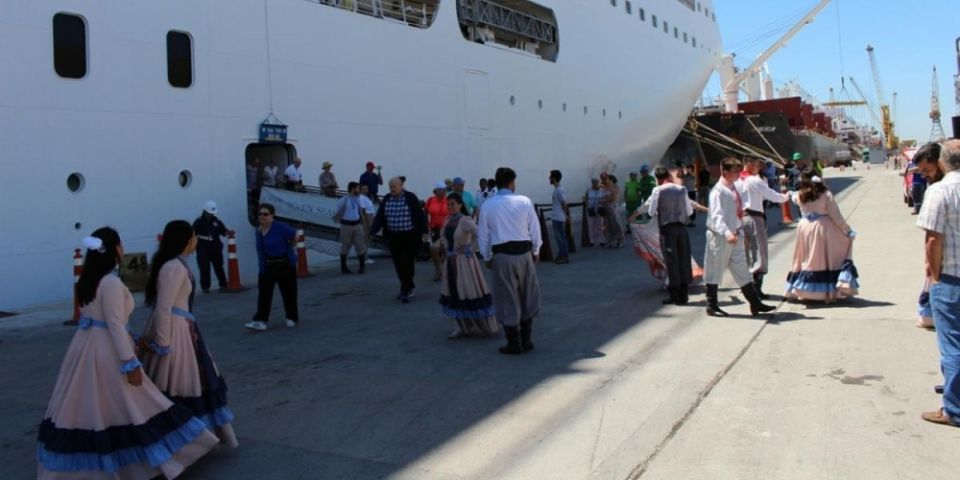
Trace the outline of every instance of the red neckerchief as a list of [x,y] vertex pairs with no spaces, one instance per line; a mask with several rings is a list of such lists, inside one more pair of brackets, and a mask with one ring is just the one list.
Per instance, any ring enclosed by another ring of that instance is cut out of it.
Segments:
[[723,178],[721,178],[722,184],[732,192],[735,198],[737,209],[736,214],[738,219],[742,219],[744,214],[743,210],[742,199],[735,185]]

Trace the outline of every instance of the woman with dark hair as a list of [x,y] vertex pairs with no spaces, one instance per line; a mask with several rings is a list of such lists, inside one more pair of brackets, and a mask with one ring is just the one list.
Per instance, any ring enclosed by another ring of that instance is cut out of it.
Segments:
[[497,333],[499,329],[494,312],[491,293],[487,286],[475,250],[477,225],[467,211],[460,194],[452,193],[445,198],[449,214],[442,232],[441,244],[446,252],[446,260],[442,279],[440,303],[446,316],[454,322],[455,328],[448,338],[452,339],[470,335],[488,336]]
[[859,286],[856,269],[852,265],[851,256],[852,242],[856,235],[844,219],[831,193],[817,175],[806,174],[801,181],[799,190],[791,195],[791,200],[800,206],[802,218],[798,225],[793,265],[787,279],[785,298],[789,300],[820,300],[829,303],[837,299],[857,295]]
[[105,226],[84,239],[84,268],[78,282],[78,299],[82,309],[78,328],[67,351],[47,410],[39,427],[37,452],[38,478],[51,479],[103,478],[148,479],[161,475],[173,479],[217,444],[217,439],[191,411],[173,403],[144,375],[129,331],[128,320],[134,306],[133,296],[113,272],[122,256],[123,248],[116,230]]
[[293,250],[296,239],[296,231],[284,223],[275,220],[275,207],[268,203],[262,203],[258,209],[259,227],[256,232],[256,247],[258,255],[259,272],[258,281],[258,299],[257,310],[252,321],[247,323],[244,327],[256,331],[267,331],[272,303],[274,285],[279,286],[286,316],[285,326],[289,328],[297,326],[299,319],[297,300],[296,256]]
[[174,402],[191,410],[228,446],[234,447],[238,445],[231,423],[235,417],[227,404],[227,387],[208,351],[195,319],[191,312],[196,282],[184,259],[196,249],[197,240],[192,226],[184,220],[175,220],[166,224],[159,247],[152,259],[150,276],[145,291],[146,304],[154,309],[147,323],[141,343],[146,371],[153,382]]

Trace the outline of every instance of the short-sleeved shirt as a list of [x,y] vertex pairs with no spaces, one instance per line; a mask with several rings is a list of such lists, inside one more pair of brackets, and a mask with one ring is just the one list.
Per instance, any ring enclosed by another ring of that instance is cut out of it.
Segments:
[[302,177],[301,175],[300,168],[296,167],[294,164],[290,164],[285,171],[285,175],[289,181],[296,183],[302,181]]
[[916,224],[920,228],[943,235],[943,255],[941,273],[960,278],[960,171],[954,171],[949,173],[939,182],[932,185],[927,189]]
[[477,203],[472,193],[465,190],[460,194],[464,205],[469,215],[473,215],[477,207]]
[[432,196],[427,199],[425,206],[429,219],[428,226],[431,230],[436,229],[442,229],[449,213],[446,203],[446,199],[439,199],[435,196]]
[[558,222],[566,222],[567,218],[566,212],[563,208],[563,204],[567,202],[567,197],[564,189],[559,185],[557,185],[554,190],[552,196],[552,201],[551,220]]
[[270,229],[264,236],[258,227],[255,233],[256,237],[256,245],[259,262],[260,272],[266,272],[266,262],[267,258],[278,258],[286,256],[291,264],[295,265],[297,260],[291,243],[296,235],[296,230],[284,223],[279,221],[274,221]]
[[275,187],[277,183],[278,166],[266,166],[263,170],[263,185],[270,187]]

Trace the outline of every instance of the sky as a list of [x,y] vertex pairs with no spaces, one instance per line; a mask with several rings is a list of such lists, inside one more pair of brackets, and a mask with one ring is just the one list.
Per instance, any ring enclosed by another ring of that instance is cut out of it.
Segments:
[[[955,99],[954,77],[957,73],[956,37],[960,37],[960,4],[957,0],[924,0],[913,2],[898,0],[833,0],[826,8],[767,62],[777,89],[790,80],[795,80],[808,92],[822,101],[829,101],[829,90],[832,86],[839,97],[842,76],[854,78],[879,114],[874,83],[866,47],[869,43],[874,46],[884,92],[889,104],[896,91],[895,132],[902,139],[916,139],[921,145],[929,140],[932,123],[929,117],[932,86],[932,67],[937,66],[940,95],[941,122],[947,135],[951,136],[951,117],[958,114]],[[746,67],[818,2],[814,0],[713,0],[726,53],[737,53],[737,67]],[[719,80],[715,74],[705,90],[705,95],[715,97],[720,93]],[[856,107],[849,114],[870,122],[869,112]],[[847,80],[848,99],[859,99],[856,91]]]

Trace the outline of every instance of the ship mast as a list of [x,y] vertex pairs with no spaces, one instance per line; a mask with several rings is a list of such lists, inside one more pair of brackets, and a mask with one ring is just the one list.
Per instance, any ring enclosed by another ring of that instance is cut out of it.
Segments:
[[822,0],[814,7],[795,25],[768,48],[748,67],[738,72],[734,64],[734,54],[727,54],[722,57],[717,67],[723,90],[723,99],[726,112],[738,112],[739,90],[740,84],[748,78],[759,68],[777,51],[781,48],[806,25],[812,22],[817,15],[829,4],[830,0]]

